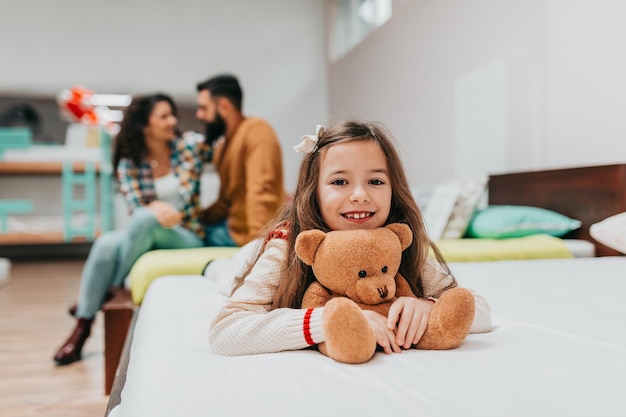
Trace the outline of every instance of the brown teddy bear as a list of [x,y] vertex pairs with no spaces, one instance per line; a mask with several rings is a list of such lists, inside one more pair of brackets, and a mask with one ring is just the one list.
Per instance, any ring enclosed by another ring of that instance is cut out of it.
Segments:
[[[411,244],[413,237],[411,229],[405,224],[396,223],[370,230],[333,231],[326,233],[320,230],[307,230],[298,235],[295,244],[296,255],[306,264],[311,266],[317,280],[308,287],[303,297],[302,308],[312,308],[324,306],[323,321],[326,342],[318,344],[320,352],[340,362],[349,363],[365,363],[374,355],[377,345],[375,335],[360,309],[373,310],[386,316],[393,301],[402,296],[415,297],[404,277],[398,273],[403,251]],[[415,348],[437,350],[457,348],[463,341],[469,332],[475,313],[474,297],[468,289],[454,288],[444,292],[436,302],[430,314],[427,329]]]

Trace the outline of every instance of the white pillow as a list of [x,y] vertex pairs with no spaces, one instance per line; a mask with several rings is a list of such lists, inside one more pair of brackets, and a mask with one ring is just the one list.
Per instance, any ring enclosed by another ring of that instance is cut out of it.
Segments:
[[223,295],[230,296],[235,282],[236,277],[244,273],[250,264],[255,261],[257,255],[263,243],[263,239],[257,238],[241,247],[232,257],[220,257],[212,260],[206,267],[203,274],[207,278],[215,280],[219,290]]
[[436,241],[442,239],[458,239],[464,236],[473,215],[476,210],[482,206],[486,206],[486,194],[488,178],[484,176],[471,179],[458,179],[435,185],[414,187],[412,193],[424,217],[430,239]]
[[444,232],[454,208],[460,192],[460,185],[452,183],[448,183],[435,186],[430,196],[426,207],[423,211],[424,218],[430,239],[434,241],[438,241]]
[[477,208],[481,202],[481,198],[485,196],[488,178],[486,177],[457,181],[459,192],[454,206],[441,237],[444,239],[457,239],[462,238],[465,234],[469,224]]
[[590,231],[589,231],[592,238],[604,245],[619,252],[626,254],[626,212],[624,212],[607,218],[590,226]]

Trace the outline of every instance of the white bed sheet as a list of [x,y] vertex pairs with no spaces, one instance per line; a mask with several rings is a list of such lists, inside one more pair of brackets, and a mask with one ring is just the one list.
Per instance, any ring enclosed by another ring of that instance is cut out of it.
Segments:
[[163,277],[154,281],[147,293],[136,324],[127,377],[120,404],[109,413],[111,417],[162,416],[340,416],[406,415],[427,416],[626,416],[626,307],[622,295],[626,289],[626,257],[557,260],[515,261],[451,264],[460,286],[472,288],[486,297],[491,304],[494,326],[492,333],[471,335],[459,349],[448,351],[411,351],[390,355],[379,353],[365,365],[348,365],[337,363],[312,350],[239,357],[222,357],[210,353],[207,338],[208,327],[224,299],[213,281],[199,277]]

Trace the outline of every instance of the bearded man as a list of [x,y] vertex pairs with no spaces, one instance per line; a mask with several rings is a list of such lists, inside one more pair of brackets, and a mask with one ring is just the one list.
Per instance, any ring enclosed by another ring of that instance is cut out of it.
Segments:
[[197,84],[197,104],[196,117],[205,123],[206,127],[205,133],[206,141],[213,144],[213,162],[219,176],[220,186],[217,200],[205,210],[201,218],[207,226],[207,246],[241,246],[254,239],[276,213],[285,198],[281,149],[277,135],[269,123],[259,117],[247,117],[242,112],[243,93],[237,78],[229,74],[221,74]]

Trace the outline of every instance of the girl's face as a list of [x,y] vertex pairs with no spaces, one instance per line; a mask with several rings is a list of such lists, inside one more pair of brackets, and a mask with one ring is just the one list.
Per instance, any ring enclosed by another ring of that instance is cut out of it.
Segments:
[[373,140],[362,140],[334,145],[322,151],[320,162],[320,174],[317,190],[322,217],[329,228],[333,230],[371,229],[383,226],[386,222],[390,211],[392,192],[386,158],[380,147]]
[[148,125],[144,127],[144,133],[146,140],[157,141],[170,141],[175,138],[176,133],[177,119],[174,115],[170,104],[166,101],[160,101],[155,104],[149,117]]

